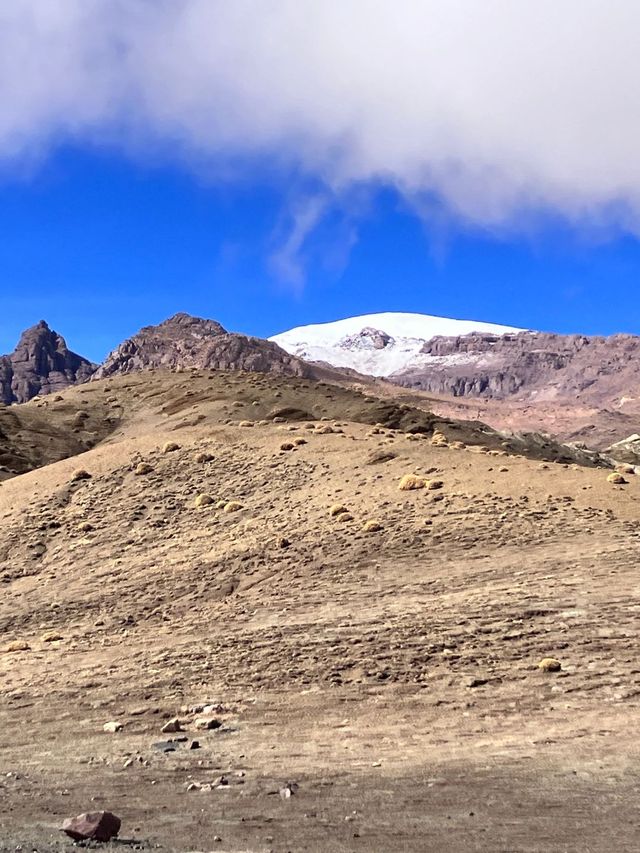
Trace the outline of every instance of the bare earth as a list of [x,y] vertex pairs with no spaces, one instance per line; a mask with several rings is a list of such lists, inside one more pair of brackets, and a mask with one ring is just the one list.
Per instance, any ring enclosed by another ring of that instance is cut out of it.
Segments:
[[[0,850],[45,853],[75,849],[58,828],[66,816],[107,808],[122,817],[122,840],[105,848],[184,851],[453,851],[604,853],[639,850],[639,634],[640,478],[630,474],[622,487],[607,482],[607,471],[531,461],[505,452],[432,446],[429,439],[353,422],[338,414],[348,394],[323,388],[331,421],[319,420],[318,387],[281,385],[280,401],[315,413],[313,420],[260,424],[274,401],[273,379],[240,373],[215,378],[205,372],[197,376],[163,373],[118,377],[67,390],[62,405],[95,409],[108,393],[121,421],[110,437],[88,452],[6,481],[0,487],[0,767]],[[159,752],[162,724],[176,716],[201,749]],[[412,473],[443,481],[443,488],[400,491],[400,477]],[[215,731],[195,731],[195,719],[205,715],[223,722]],[[536,668],[544,656],[562,661],[556,674]],[[352,519],[329,514],[334,504],[345,505]],[[373,451],[394,452],[388,461],[371,463]],[[196,509],[195,499],[204,492],[216,502]],[[217,508],[217,501],[238,501],[237,512]],[[29,644],[26,651],[6,651],[14,640]],[[104,733],[108,721],[122,723],[121,732]],[[374,519],[383,529],[367,533],[363,524]],[[147,474],[134,473],[140,461],[151,466]],[[92,477],[72,481],[79,467]],[[293,782],[291,798],[278,793]],[[162,452],[169,440],[180,448]],[[212,704],[208,714],[192,708]]]

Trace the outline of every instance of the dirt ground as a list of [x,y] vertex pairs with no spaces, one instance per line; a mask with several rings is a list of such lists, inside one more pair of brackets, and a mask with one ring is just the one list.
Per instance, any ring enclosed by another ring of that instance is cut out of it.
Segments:
[[[89,452],[5,481],[0,488],[0,850],[46,853],[75,849],[58,829],[65,817],[105,807],[122,818],[121,839],[101,848],[185,851],[443,851],[605,853],[640,849],[638,713],[640,694],[639,632],[640,478],[630,474],[622,487],[607,482],[608,471],[532,461],[498,450],[432,445],[430,439],[340,418],[341,395],[333,392],[331,419],[264,422],[274,392],[268,378],[229,377],[226,388],[190,397],[186,378],[159,375],[99,382],[65,392],[65,404],[111,393],[123,412],[116,432]],[[442,487],[402,491],[397,487],[403,474],[421,475]],[[282,401],[308,411],[318,389],[306,388]],[[536,664],[547,656],[560,660],[560,672],[542,672]],[[178,716],[185,733],[161,734],[164,722]],[[157,748],[170,737],[185,737],[171,753]],[[213,731],[195,728],[200,717],[222,723]],[[102,730],[110,720],[123,726],[113,734]],[[381,530],[366,531],[366,521],[377,521]],[[214,501],[196,508],[201,493]],[[78,468],[92,476],[73,480]],[[337,504],[350,512],[330,514]]]

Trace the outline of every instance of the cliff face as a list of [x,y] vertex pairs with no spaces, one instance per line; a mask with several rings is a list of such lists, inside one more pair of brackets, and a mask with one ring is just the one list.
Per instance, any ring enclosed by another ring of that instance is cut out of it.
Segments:
[[640,337],[629,335],[615,335],[607,338],[523,332],[518,334],[496,335],[473,334],[460,337],[437,337],[425,343],[421,351],[425,360],[421,366],[393,375],[392,380],[398,384],[434,393],[494,399],[579,401],[598,406],[623,406],[634,398],[637,386],[637,367],[640,357]]
[[313,376],[313,369],[301,360],[287,353],[274,343],[265,340],[227,332],[219,323],[180,313],[156,326],[145,327],[117,347],[107,358],[94,375],[97,379],[144,369],[159,368],[207,368],[227,370],[241,370],[309,377]]
[[63,337],[49,328],[46,322],[42,321],[23,333],[17,346],[13,353],[0,357],[0,401],[6,404],[25,402],[37,395],[61,391],[71,385],[84,381],[90,377],[96,367],[86,359],[69,350]]

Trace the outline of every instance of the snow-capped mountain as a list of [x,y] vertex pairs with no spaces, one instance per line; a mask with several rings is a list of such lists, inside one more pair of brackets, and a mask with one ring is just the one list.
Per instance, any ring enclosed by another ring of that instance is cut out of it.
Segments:
[[458,320],[414,313],[387,312],[353,317],[333,322],[298,327],[269,338],[291,354],[308,361],[326,362],[336,367],[349,367],[361,373],[377,376],[389,376],[397,372],[423,365],[434,358],[421,352],[425,342],[436,336],[458,336],[477,332],[498,335],[522,331],[512,327],[468,320]]

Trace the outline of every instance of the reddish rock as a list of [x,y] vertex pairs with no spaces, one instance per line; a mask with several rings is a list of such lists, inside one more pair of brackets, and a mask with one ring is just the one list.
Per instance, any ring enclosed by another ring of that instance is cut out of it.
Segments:
[[117,836],[121,826],[121,820],[111,812],[105,811],[86,813],[65,820],[62,827],[63,831],[75,841],[86,840],[92,840],[106,842]]

